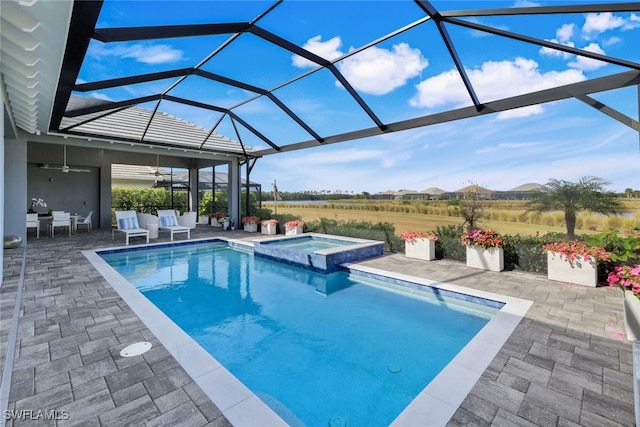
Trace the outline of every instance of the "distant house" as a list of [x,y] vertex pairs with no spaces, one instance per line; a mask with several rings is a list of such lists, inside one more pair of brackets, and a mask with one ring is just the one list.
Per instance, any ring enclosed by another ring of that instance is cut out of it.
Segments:
[[468,193],[476,193],[480,199],[491,199],[495,198],[496,191],[485,188],[480,186],[476,184],[473,184],[457,190],[450,193],[444,193],[445,197],[449,199],[464,199]]
[[473,192],[477,193],[479,198],[487,200],[493,199],[504,200],[525,200],[530,199],[532,193],[540,191],[548,191],[548,188],[543,185],[535,183],[527,183],[506,191],[501,191],[488,189],[475,184],[470,185],[455,191],[446,191],[436,187],[432,187],[419,191],[404,189],[396,191],[389,190],[371,195],[372,199],[392,200],[396,199],[441,200],[464,199],[467,194]]
[[112,188],[153,188],[159,179],[163,180],[166,174],[171,175],[169,171],[163,168],[159,168],[148,166],[112,164],[111,169],[111,182]]
[[530,199],[532,193],[537,192],[542,192],[550,190],[546,186],[536,183],[527,183],[505,191],[500,191],[496,193],[496,198],[504,200],[526,200]]
[[391,190],[387,190],[387,191],[376,193],[371,195],[371,198],[374,199],[391,200],[395,199],[395,192]]
[[434,199],[437,198],[446,192],[446,191],[436,187],[431,187],[421,191],[422,194],[425,194],[431,196],[429,197]]

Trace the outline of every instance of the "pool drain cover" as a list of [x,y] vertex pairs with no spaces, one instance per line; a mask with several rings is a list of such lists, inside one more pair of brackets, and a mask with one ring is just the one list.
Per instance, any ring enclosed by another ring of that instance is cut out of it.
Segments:
[[389,364],[387,368],[392,373],[398,373],[402,370],[402,366],[397,364]]
[[152,346],[152,344],[148,342],[137,342],[126,347],[120,352],[120,356],[125,357],[131,357],[135,356],[140,355],[148,351]]
[[329,419],[329,427],[344,427],[347,425],[347,421],[345,418],[338,416],[334,416]]

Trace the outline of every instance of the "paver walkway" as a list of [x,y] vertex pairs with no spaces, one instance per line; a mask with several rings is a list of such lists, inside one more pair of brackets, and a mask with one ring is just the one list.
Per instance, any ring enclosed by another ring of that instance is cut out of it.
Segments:
[[[167,426],[222,426],[230,423],[80,252],[84,250],[123,245],[122,235],[112,242],[110,231],[97,230],[92,233],[37,239],[29,237],[26,252],[26,268],[8,405],[8,410],[57,410],[57,417],[69,419],[53,421],[6,420],[6,425],[54,425],[111,426],[134,425]],[[531,300],[535,303],[450,421],[448,425],[503,426],[532,425],[585,426],[634,425],[631,344],[623,340],[622,292],[608,287],[587,288],[548,281],[545,277],[517,272],[494,273],[475,270],[451,261],[429,262],[409,259],[401,255],[388,255],[361,263],[369,266]],[[5,250],[4,281],[0,291],[0,371],[4,365],[24,251],[20,249]],[[143,340],[153,343],[152,351],[140,356],[122,358],[118,352],[128,344]],[[201,226],[191,235],[196,238],[212,236],[217,230]],[[258,235],[234,231],[237,238],[253,238]],[[168,241],[167,236],[156,241]]]

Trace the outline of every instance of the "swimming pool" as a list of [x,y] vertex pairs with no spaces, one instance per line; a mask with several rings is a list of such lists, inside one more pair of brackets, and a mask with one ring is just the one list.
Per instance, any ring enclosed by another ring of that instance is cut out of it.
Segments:
[[[176,246],[161,249],[155,260],[144,250],[127,251],[125,256],[131,261],[142,256],[145,260],[144,267],[133,268],[134,263],[123,264],[127,276],[170,317],[184,329],[189,331],[202,346],[211,349],[216,359],[242,381],[292,426],[300,419],[308,425],[327,425],[329,420],[350,420],[348,425],[373,425],[365,418],[373,409],[381,406],[386,415],[375,414],[378,425],[388,425],[400,412],[406,418],[422,410],[431,397],[424,387],[436,373],[425,374],[422,368],[426,365],[444,367],[460,348],[443,360],[429,347],[411,351],[401,348],[407,340],[413,345],[417,343],[415,326],[408,326],[400,320],[402,312],[410,311],[418,324],[427,325],[450,323],[456,326],[457,321],[443,322],[423,315],[421,307],[425,304],[434,305],[447,312],[454,312],[445,292],[433,292],[432,297],[389,290],[390,282],[403,279],[398,277],[383,284],[367,279],[376,272],[363,270],[350,276],[343,272],[327,276],[258,259],[217,244],[216,251],[231,252],[233,261],[213,261],[214,269],[206,268],[213,260],[211,253],[196,261],[197,257],[189,256],[174,265],[168,257],[184,249]],[[211,292],[210,298],[223,301],[222,308],[195,308],[194,300],[203,300],[201,293],[178,295],[176,288],[185,288],[188,275],[198,276],[200,292]],[[482,321],[478,325],[449,331],[444,335],[474,335],[497,309],[473,310],[472,318]],[[344,370],[333,372],[338,365],[347,367],[346,371],[360,371],[373,379],[374,387],[359,380],[345,380]],[[296,348],[279,327],[290,318],[294,319]],[[317,367],[324,373],[303,381],[303,386],[292,384],[294,379]],[[325,390],[320,394],[303,400],[301,410],[290,402],[291,397],[308,396],[319,390]],[[286,287],[302,300],[300,304],[291,304],[281,293]],[[353,360],[336,358],[345,347],[360,356]],[[332,277],[345,276],[349,285],[335,287],[326,277]],[[343,329],[346,335],[341,338],[323,335],[328,329]],[[260,359],[289,361],[265,369]],[[177,282],[172,286],[158,276],[158,268]],[[408,394],[399,400],[389,398],[394,388]],[[338,313],[332,303],[348,308],[344,312],[353,314],[350,318]],[[354,302],[368,300],[367,309],[355,309]],[[328,297],[317,294],[318,288],[333,288]],[[321,420],[309,420],[309,413],[322,412]],[[225,402],[218,402],[214,401],[228,418],[232,414],[226,412]],[[229,297],[243,306],[243,313],[236,312],[236,304],[230,304]],[[209,340],[212,331],[223,340],[216,343]],[[403,410],[417,396],[422,402]],[[216,325],[207,323],[213,316],[223,320]],[[350,408],[364,409],[362,414],[351,414]],[[270,345],[264,345],[265,337],[276,337]],[[120,289],[119,293],[132,296],[131,289]],[[312,339],[308,333],[320,330],[321,334]],[[274,391],[267,387],[272,383],[278,383],[278,389]],[[229,354],[219,353],[224,347],[233,349]],[[170,298],[158,297],[169,289]],[[179,318],[186,311],[193,314],[187,318]],[[384,330],[390,338],[382,339],[380,333]],[[257,282],[255,277],[264,277],[264,283]],[[239,331],[243,331],[242,339],[237,340]],[[474,358],[486,359],[475,352]],[[187,344],[174,343],[173,348]],[[408,299],[411,310],[404,306]],[[222,284],[212,285],[218,278]],[[468,383],[466,378],[456,382]],[[349,391],[340,398],[341,391]],[[238,280],[227,281],[231,276]]]

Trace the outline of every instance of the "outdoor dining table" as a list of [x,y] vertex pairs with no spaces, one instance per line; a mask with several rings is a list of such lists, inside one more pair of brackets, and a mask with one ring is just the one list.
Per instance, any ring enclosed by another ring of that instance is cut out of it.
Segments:
[[[77,227],[77,222],[78,220],[81,216],[77,214],[73,214],[75,215],[70,215],[70,226],[71,234],[75,234]],[[53,216],[48,214],[39,214],[38,216],[38,220],[40,221],[44,221],[47,223],[53,219]]]

